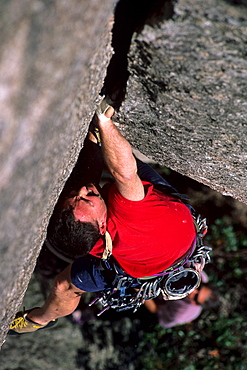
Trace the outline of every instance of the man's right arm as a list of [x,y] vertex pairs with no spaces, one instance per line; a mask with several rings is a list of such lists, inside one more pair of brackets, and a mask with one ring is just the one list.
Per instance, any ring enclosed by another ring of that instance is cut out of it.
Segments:
[[101,120],[100,118],[96,118],[100,133],[104,160],[108,167],[116,182],[116,185],[121,195],[127,199],[135,201],[138,201],[143,199],[145,195],[143,185],[137,173],[137,168],[136,161],[133,155],[131,146],[127,140],[123,137],[111,119],[114,112],[114,108],[110,107],[105,114],[106,119]]

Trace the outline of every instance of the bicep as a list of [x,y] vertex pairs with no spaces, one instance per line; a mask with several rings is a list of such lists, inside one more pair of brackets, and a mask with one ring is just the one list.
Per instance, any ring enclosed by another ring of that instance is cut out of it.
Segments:
[[142,200],[145,196],[144,186],[143,186],[142,182],[137,174],[135,172],[135,174],[129,177],[115,177],[116,185],[118,190],[123,197],[129,200],[134,201],[138,201]]

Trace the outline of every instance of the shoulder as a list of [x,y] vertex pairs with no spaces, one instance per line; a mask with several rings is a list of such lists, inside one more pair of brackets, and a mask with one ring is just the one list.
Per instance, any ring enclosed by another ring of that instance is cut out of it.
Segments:
[[111,185],[111,186],[108,192],[108,197],[109,201],[114,200],[120,200],[130,202],[141,202],[152,194],[156,194],[156,190],[154,188],[153,184],[150,183],[146,181],[141,181],[142,184],[144,188],[145,194],[144,198],[138,201],[128,199],[121,194],[121,193],[116,185],[116,184]]

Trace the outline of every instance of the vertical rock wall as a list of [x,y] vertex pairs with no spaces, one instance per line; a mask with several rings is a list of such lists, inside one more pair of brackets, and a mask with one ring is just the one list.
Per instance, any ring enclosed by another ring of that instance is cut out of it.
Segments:
[[52,1],[26,0],[8,0],[0,3],[0,23],[1,35],[0,58],[0,134],[1,138],[0,157],[0,249],[1,257],[0,282],[1,344],[10,321],[21,303],[38,255],[40,247],[45,236],[46,228],[51,212],[65,181],[74,165],[81,147],[87,128],[95,108],[104,80],[107,66],[112,53],[111,46],[111,32],[115,0],[56,0]]
[[154,26],[146,25],[141,33],[134,35],[128,59],[130,76],[128,80],[126,100],[122,106],[119,117],[124,133],[135,147],[156,161],[209,186],[225,195],[229,195],[247,204],[247,182],[246,169],[247,151],[247,63],[246,54],[247,32],[247,9],[244,3],[219,0],[180,0],[175,4],[173,18],[165,20]]
[[127,93],[118,115],[120,128],[133,145],[148,156],[223,193],[247,203],[246,192],[246,133],[247,98],[246,73],[247,12],[242,3],[220,0],[180,0],[176,2],[169,0],[119,0],[113,30],[113,47],[116,55],[111,60],[110,34],[115,0],[8,0],[0,3],[1,46],[0,51],[0,133],[1,137],[0,158],[0,247],[1,259],[0,280],[1,344],[10,321],[22,300],[44,237],[49,218],[61,190],[74,165],[104,82],[105,92],[111,93],[118,87],[124,94],[127,80]]

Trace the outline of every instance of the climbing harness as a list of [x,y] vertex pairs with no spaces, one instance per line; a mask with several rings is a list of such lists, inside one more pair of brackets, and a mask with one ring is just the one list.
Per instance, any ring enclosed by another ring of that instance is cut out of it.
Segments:
[[106,236],[106,246],[102,260],[102,268],[115,273],[115,277],[112,284],[112,288],[105,290],[89,304],[90,306],[97,302],[103,306],[103,310],[98,313],[98,316],[110,308],[120,311],[131,309],[135,312],[145,301],[156,297],[161,293],[164,300],[175,300],[184,298],[200,285],[201,279],[200,271],[202,271],[204,265],[210,262],[209,252],[213,249],[203,244],[203,239],[207,232],[207,228],[206,219],[199,216],[193,217],[196,230],[196,237],[192,246],[185,256],[168,268],[162,272],[154,275],[140,278],[134,278],[124,272],[118,265],[115,260],[111,257],[112,245],[111,239],[108,232]]

